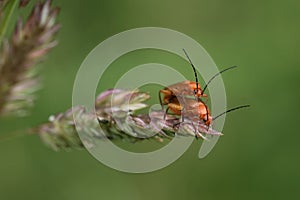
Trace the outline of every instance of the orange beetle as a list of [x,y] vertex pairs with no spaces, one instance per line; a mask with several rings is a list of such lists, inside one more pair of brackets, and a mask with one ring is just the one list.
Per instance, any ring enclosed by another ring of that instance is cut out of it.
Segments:
[[186,117],[191,120],[195,119],[198,120],[202,121],[208,126],[212,123],[212,119],[210,111],[206,105],[206,104],[201,101],[198,101],[194,99],[184,97],[182,98],[178,98],[172,102],[168,104],[168,108],[166,108],[174,113],[174,114],[183,116],[182,117],[182,121]]
[[[164,88],[164,89],[159,91],[159,97],[160,103],[163,107],[163,105],[167,105],[170,103],[174,102],[178,102],[177,97],[190,97],[195,96],[196,98],[207,97],[207,95],[206,94],[202,94],[202,91],[199,83],[191,81],[185,80],[187,81],[180,82],[169,86]],[[164,96],[163,99],[161,98],[161,94],[165,95]]]
[[[215,75],[210,79],[202,90],[200,84],[199,84],[196,70],[188,55],[184,49],[183,50],[191,65],[193,69],[196,81],[188,81],[188,80],[171,85],[159,91],[159,100],[163,111],[164,109],[164,105],[167,105],[167,108],[165,114],[166,115],[170,109],[175,115],[181,115],[184,121],[184,117],[188,117],[189,119],[193,118],[198,117],[198,119],[202,121],[208,126],[210,125],[213,119],[207,106],[200,98],[208,96],[204,93],[208,85],[215,77],[228,70],[237,67],[235,66],[224,69]],[[162,99],[161,94],[164,94],[163,98]]]

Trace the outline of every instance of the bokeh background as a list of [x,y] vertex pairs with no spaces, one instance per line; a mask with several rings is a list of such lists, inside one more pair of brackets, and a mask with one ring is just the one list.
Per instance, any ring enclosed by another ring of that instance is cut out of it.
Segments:
[[[240,111],[227,116],[223,136],[208,157],[199,161],[197,156],[201,141],[196,141],[182,157],[170,166],[156,172],[145,174],[128,174],[116,171],[101,164],[84,150],[78,150],[54,152],[43,144],[37,136],[18,137],[0,142],[0,199],[42,199],[46,200],[113,199],[276,199],[299,199],[300,174],[299,170],[300,158],[299,144],[300,138],[298,123],[299,118],[300,28],[300,0],[267,0],[263,1],[253,0],[213,0],[209,1],[195,0],[181,1],[177,0],[151,1],[129,0],[115,1],[90,0],[82,1],[56,1],[53,3],[62,7],[59,20],[63,27],[58,35],[59,45],[51,53],[42,65],[43,89],[37,93],[39,98],[30,116],[23,119],[7,118],[0,120],[0,136],[45,122],[50,114],[63,111],[71,107],[71,99],[73,83],[77,71],[84,58],[96,45],[110,36],[125,30],[138,27],[150,26],[170,28],[189,35],[203,45],[220,69],[233,65],[238,65],[240,69],[223,75],[229,107],[246,103],[252,104],[251,109]],[[193,80],[193,74],[184,61],[173,55],[157,51],[137,52],[119,59],[109,68],[103,81],[99,86],[99,91],[112,87],[114,79],[108,78],[114,76],[115,80],[134,65],[150,62],[158,62],[170,65]],[[156,149],[158,144],[144,142],[145,148],[153,145]],[[149,86],[149,91],[154,91],[158,88]],[[151,102],[158,103],[155,97]]]

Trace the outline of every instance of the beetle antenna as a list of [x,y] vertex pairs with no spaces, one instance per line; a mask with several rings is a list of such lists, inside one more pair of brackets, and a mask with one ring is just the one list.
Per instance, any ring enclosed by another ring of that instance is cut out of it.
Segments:
[[[195,67],[192,62],[185,49],[183,47],[183,50],[191,65],[193,69],[195,78],[196,80],[196,90],[197,90],[196,94],[198,94],[199,89],[198,85],[199,85],[197,73]],[[201,99],[200,97],[199,97],[195,99],[203,103],[205,106],[206,111],[207,119],[209,118],[208,113],[208,109],[206,105]],[[200,93],[203,94],[203,92]]]
[[192,62],[185,49],[183,47],[183,50],[191,65],[193,69],[195,78],[196,79],[196,83],[197,93],[195,94],[197,94],[199,90],[198,86],[199,82],[198,84],[198,78],[196,70]]
[[201,95],[205,93],[204,92],[207,88],[211,81],[219,75],[226,71],[237,67],[238,66],[231,66],[233,67],[229,67],[222,70],[213,76],[207,83],[204,87],[201,93]]
[[213,118],[213,121],[225,114],[235,110],[247,107],[250,107],[250,105],[241,105],[243,106],[239,106],[228,110],[218,115]]

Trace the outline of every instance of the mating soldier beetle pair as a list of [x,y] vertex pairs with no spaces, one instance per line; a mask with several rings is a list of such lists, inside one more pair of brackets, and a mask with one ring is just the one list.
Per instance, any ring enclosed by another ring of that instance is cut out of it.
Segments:
[[[183,122],[185,118],[186,118],[192,121],[196,118],[199,122],[203,122],[209,128],[214,120],[223,115],[234,110],[240,109],[245,107],[249,107],[249,105],[244,105],[233,108],[226,111],[214,117],[212,117],[209,109],[202,99],[203,98],[207,98],[207,95],[204,93],[211,81],[219,75],[228,70],[236,68],[236,66],[231,66],[233,67],[226,68],[213,76],[206,84],[202,90],[198,80],[197,72],[194,66],[185,49],[183,49],[184,52],[190,63],[190,64],[194,71],[195,81],[188,81],[188,80],[181,82],[168,86],[163,89],[159,91],[159,99],[163,111],[165,105],[167,106],[164,117],[165,120],[166,114],[170,111],[176,115],[181,116]],[[164,94],[163,98],[162,99],[161,94]]]

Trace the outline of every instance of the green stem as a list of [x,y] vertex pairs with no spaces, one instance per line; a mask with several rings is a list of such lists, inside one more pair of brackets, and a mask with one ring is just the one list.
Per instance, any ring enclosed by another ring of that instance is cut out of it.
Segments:
[[17,5],[19,0],[10,0],[4,5],[3,12],[3,17],[0,24],[0,44],[2,44],[2,42],[4,35],[5,35],[9,25],[9,23],[11,19],[13,13]]

